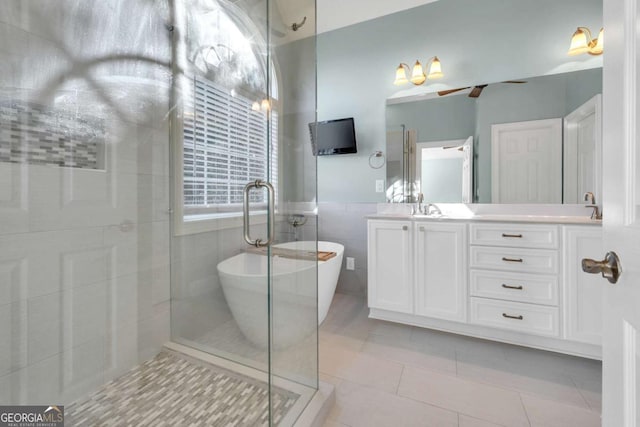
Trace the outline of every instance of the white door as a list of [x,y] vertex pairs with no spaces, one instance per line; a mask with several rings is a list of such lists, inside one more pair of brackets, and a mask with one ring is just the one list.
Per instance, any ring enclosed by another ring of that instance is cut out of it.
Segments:
[[562,203],[562,118],[498,124],[491,125],[492,151],[492,203]]
[[596,203],[601,203],[602,161],[602,150],[601,111],[602,95],[596,95],[564,118],[564,168],[563,203],[584,203],[583,197],[586,192],[590,192],[595,195]]
[[474,160],[473,147],[474,140],[473,136],[469,136],[462,147],[463,153],[463,166],[462,177],[463,181],[462,186],[462,203],[472,203],[473,181],[473,158]]
[[603,190],[604,214],[604,246],[606,250],[616,252],[620,259],[623,272],[616,285],[603,280],[604,294],[603,356],[603,426],[608,427],[626,427],[640,425],[639,391],[640,385],[640,148],[638,144],[638,96],[640,88],[640,78],[638,67],[640,39],[640,30],[637,0],[604,0],[604,26],[606,30],[606,52],[604,56],[603,103],[603,136],[604,158]]

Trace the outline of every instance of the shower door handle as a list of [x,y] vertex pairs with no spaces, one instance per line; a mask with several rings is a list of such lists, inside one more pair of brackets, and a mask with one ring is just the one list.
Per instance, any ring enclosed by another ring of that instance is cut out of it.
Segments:
[[[269,183],[258,179],[245,185],[243,193],[243,222],[244,240],[250,245],[258,247],[264,247],[269,245],[274,241],[275,227],[274,211],[275,201],[275,191],[273,186]],[[250,191],[255,188],[266,188],[268,193],[268,237],[266,241],[262,241],[261,239],[252,239],[250,235],[249,195]]]

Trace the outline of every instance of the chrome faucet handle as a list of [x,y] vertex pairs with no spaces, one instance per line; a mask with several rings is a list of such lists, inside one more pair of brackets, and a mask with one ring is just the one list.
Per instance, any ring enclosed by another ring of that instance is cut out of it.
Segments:
[[433,209],[433,213],[437,215],[442,215],[442,213],[440,209],[436,205],[432,203],[428,203],[428,204],[425,209],[425,213],[429,216],[432,212],[432,208]]
[[593,193],[591,192],[585,192],[584,195],[583,200],[590,203],[591,205],[595,205],[596,203],[595,197]]
[[600,210],[599,206],[595,204],[588,204],[590,205],[585,205],[586,208],[592,208],[593,210],[591,214],[591,219],[598,219],[598,220],[603,218],[602,212]]

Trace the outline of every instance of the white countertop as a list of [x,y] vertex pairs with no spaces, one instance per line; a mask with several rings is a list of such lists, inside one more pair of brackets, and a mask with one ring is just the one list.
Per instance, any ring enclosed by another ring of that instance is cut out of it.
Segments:
[[453,204],[436,204],[443,212],[442,216],[430,215],[410,215],[410,204],[391,206],[380,203],[378,213],[366,216],[370,219],[387,219],[419,221],[456,221],[479,222],[511,222],[588,225],[601,226],[603,220],[595,220],[590,218],[591,210],[585,210],[583,205],[549,205],[545,206],[523,205],[475,205]]
[[366,216],[369,219],[382,219],[401,220],[424,221],[456,221],[479,222],[517,222],[540,223],[565,224],[575,224],[601,226],[603,220],[593,220],[589,217],[575,216],[514,215],[478,215],[470,217],[442,216],[410,215],[400,214],[374,214]]

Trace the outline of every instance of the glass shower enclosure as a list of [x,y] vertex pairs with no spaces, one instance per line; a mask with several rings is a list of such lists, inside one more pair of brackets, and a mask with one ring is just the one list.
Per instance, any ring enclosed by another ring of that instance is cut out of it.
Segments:
[[245,0],[56,0],[3,0],[0,4],[0,332],[0,405],[66,405],[70,409],[167,351],[176,352],[227,371],[267,390],[265,425],[292,425],[318,387],[316,165],[309,142],[308,124],[316,120],[315,1]]
[[174,97],[176,101],[172,124],[173,145],[174,205],[177,209],[173,212],[171,336],[174,342],[265,372],[273,394],[294,387],[303,402],[318,386],[317,367],[317,223],[315,214],[316,168],[309,141],[308,124],[315,121],[315,37],[308,37],[292,42],[294,23],[304,22],[302,29],[314,33],[315,5],[313,1],[299,2],[296,11],[284,8],[285,2],[218,2],[213,9],[210,2],[193,3],[176,17],[177,25],[173,32],[177,60],[174,64]]

